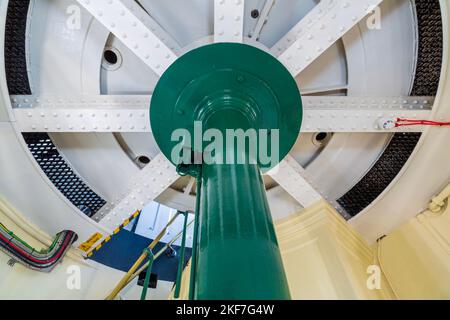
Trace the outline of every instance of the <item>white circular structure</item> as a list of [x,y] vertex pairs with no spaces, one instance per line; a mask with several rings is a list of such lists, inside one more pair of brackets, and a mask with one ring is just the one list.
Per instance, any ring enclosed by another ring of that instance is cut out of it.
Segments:
[[[441,70],[447,70],[448,47],[447,34],[449,8],[446,2],[401,0],[389,1],[374,0],[290,1],[227,1],[79,0],[31,1],[3,1],[0,5],[2,36],[1,78],[0,139],[2,159],[0,188],[5,198],[32,222],[51,235],[68,228],[79,235],[78,245],[97,232],[108,236],[135,212],[153,201],[181,210],[193,210],[195,201],[194,183],[188,177],[180,178],[171,164],[161,155],[150,131],[148,110],[151,94],[161,74],[177,57],[194,48],[214,42],[240,42],[256,46],[278,57],[297,79],[304,101],[305,117],[300,137],[289,158],[281,165],[279,171],[264,176],[269,200],[275,220],[285,218],[323,198],[327,200],[371,243],[422,210],[431,196],[442,188],[450,175],[450,153],[442,152],[439,142],[448,142],[449,130],[424,126],[396,128],[391,119],[402,118],[444,120],[449,113],[447,77],[439,77]],[[53,160],[47,162],[41,151],[53,154]],[[416,195],[418,186],[426,191]]]

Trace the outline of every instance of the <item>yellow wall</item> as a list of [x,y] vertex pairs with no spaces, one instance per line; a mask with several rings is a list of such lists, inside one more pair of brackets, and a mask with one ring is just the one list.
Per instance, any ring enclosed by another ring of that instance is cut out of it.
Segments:
[[[374,246],[369,246],[326,202],[322,202],[277,224],[276,229],[292,297],[298,299],[450,299],[450,207],[437,214],[426,212],[418,216],[391,234],[381,240]],[[0,299],[103,299],[121,277],[123,273],[83,260],[76,250],[71,250],[63,262],[50,275],[30,270],[18,264],[12,267],[7,264],[9,258],[4,254],[0,254],[0,273],[2,277],[0,284]],[[23,219],[4,203],[0,200],[0,221],[33,246],[39,248],[48,246],[51,242],[51,237],[42,233],[35,227]],[[66,283],[69,277],[68,266],[79,266],[81,273],[81,287],[78,291],[68,289]],[[369,266],[380,266],[380,288],[370,290],[367,285],[368,279],[373,275],[368,273]],[[183,275],[182,298],[186,298],[188,292],[189,266]]]
[[380,243],[379,254],[382,268],[398,298],[403,299],[450,299],[450,207],[447,207],[442,213],[434,214],[428,211],[416,217],[390,235],[382,239]]
[[[450,193],[450,187],[447,187],[438,201],[445,204],[440,213],[426,211],[414,218],[391,234],[379,240],[377,244],[371,247],[329,206],[325,203],[321,203],[277,225],[277,232],[292,296],[296,299],[450,299],[450,208],[447,204]],[[369,290],[366,283],[370,275],[367,269],[370,265],[379,266],[381,273],[381,289]]]
[[328,204],[321,202],[301,213],[283,222],[277,224],[277,234],[291,293],[293,299],[389,299],[393,297],[390,287],[381,274],[381,289],[369,290],[366,284],[370,275],[367,271],[368,267],[377,263],[371,247],[354,231],[348,225]]
[[[369,246],[341,217],[336,211],[324,201],[284,221],[277,223],[276,230],[291,293],[293,299],[450,299],[450,207],[440,214],[424,213],[415,218],[373,246]],[[381,287],[368,289],[367,281],[373,279],[373,269],[378,267]],[[189,267],[183,275],[181,298],[186,299],[189,285]]]
[[[297,215],[277,224],[276,229],[284,265],[293,299],[384,299],[393,297],[388,284],[383,280],[381,290],[368,290],[366,284],[368,276],[366,272],[368,266],[375,264],[373,251],[348,225],[327,203],[322,202]],[[183,275],[181,298],[187,299],[189,280],[189,265]]]
[[[0,273],[1,277],[0,286],[0,299],[47,299],[51,300],[64,299],[103,299],[120,279],[124,273],[95,263],[85,261],[77,251],[72,249],[58,266],[50,273],[43,273],[28,269],[17,263],[13,266],[8,265],[9,257],[0,251]],[[0,198],[0,221],[17,235],[34,247],[38,249],[47,247],[51,244],[52,238],[48,235],[44,234],[37,228],[25,220],[3,201]],[[70,277],[75,275],[73,267],[78,268],[80,277],[80,288],[69,286],[66,283],[72,284]]]
[[[362,238],[344,222],[333,209],[323,202],[277,225],[277,232],[292,296],[296,299],[450,299],[450,206],[438,214],[427,211],[419,215],[371,247],[366,244]],[[379,266],[381,271],[381,289],[369,290],[366,283],[370,275],[367,269],[371,265]]]

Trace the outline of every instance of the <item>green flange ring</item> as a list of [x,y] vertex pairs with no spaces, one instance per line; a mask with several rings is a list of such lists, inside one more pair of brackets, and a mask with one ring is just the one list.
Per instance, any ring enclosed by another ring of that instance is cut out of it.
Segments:
[[[279,130],[279,159],[283,159],[289,152],[299,136],[302,120],[302,101],[296,81],[285,67],[273,56],[253,46],[231,43],[221,43],[204,46],[191,51],[180,57],[168,68],[159,81],[152,96],[150,111],[151,128],[156,142],[165,156],[170,160],[172,151],[179,141],[171,141],[172,133],[178,129],[187,129],[194,140],[194,121],[205,121],[214,111],[224,107],[231,106],[248,118],[249,127],[256,129]],[[230,118],[224,118],[220,129],[237,129],[237,124]],[[199,152],[195,148],[192,141],[192,151]]]

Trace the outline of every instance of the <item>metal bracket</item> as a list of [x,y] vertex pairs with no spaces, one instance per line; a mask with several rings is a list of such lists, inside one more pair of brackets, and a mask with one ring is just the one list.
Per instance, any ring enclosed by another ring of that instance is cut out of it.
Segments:
[[200,178],[202,169],[202,165],[196,164],[192,164],[188,165],[184,164],[181,164],[177,166],[177,173],[181,176],[190,176],[197,179]]

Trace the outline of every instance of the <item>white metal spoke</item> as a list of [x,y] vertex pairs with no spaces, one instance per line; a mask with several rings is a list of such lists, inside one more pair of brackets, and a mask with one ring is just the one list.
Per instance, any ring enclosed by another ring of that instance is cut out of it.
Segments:
[[150,122],[149,118],[150,96],[115,96],[105,95],[103,96],[84,96],[71,98],[67,97],[62,98],[53,96],[12,96],[11,100],[14,110],[13,114],[21,132],[150,132]]
[[141,209],[153,201],[180,178],[174,166],[167,160],[163,154],[160,154],[156,157],[134,177],[128,182],[128,189],[124,194],[119,196],[96,213],[93,219],[99,222],[103,226],[111,230],[115,230],[119,226],[135,212]]
[[310,184],[305,178],[306,174],[305,171],[298,163],[295,159],[289,155],[276,167],[267,173],[284,189],[301,205],[306,208],[316,203],[322,199],[322,197]]
[[[24,132],[151,132],[149,117],[150,96],[106,96],[87,96],[71,98],[63,98],[52,96],[12,96],[11,101],[14,108],[13,112],[18,129]],[[303,98],[303,107],[304,111],[302,128],[302,132],[385,132],[389,131],[418,132],[424,131],[422,126],[415,126],[386,129],[380,127],[380,121],[387,118],[402,118],[431,120],[431,108],[434,101],[434,97],[413,97],[383,98],[332,96],[311,96]]]
[[181,55],[181,48],[178,42],[167,32],[148,14],[146,10],[142,7],[134,0],[122,0],[123,4],[127,6],[128,9],[149,29],[168,47],[177,55]]
[[189,181],[188,185],[185,187],[184,191],[184,195],[189,196],[192,190],[194,185],[196,182],[196,178],[194,178],[192,177]]
[[417,126],[394,128],[383,128],[381,125],[384,119],[390,119],[404,118],[413,119],[423,119],[428,120],[431,116],[431,108],[434,101],[434,97],[420,97],[376,98],[362,97],[312,96],[303,98],[304,117],[302,125],[302,132],[372,132],[384,133],[389,131],[394,132],[421,132],[424,128],[421,126]]
[[300,73],[347,32],[356,25],[376,7],[383,1],[381,0],[323,0],[292,29],[273,49],[277,53],[283,52],[279,56],[280,61],[287,67],[295,77]]
[[302,95],[302,96],[311,95],[316,95],[316,96],[320,94],[322,96],[329,94],[333,92],[344,91],[348,90],[348,85],[346,84],[340,84],[336,85],[332,85],[320,87],[303,88],[300,90]]
[[214,0],[214,42],[235,42],[240,43],[243,41],[244,5],[244,0]]
[[177,57],[175,53],[153,32],[120,0],[77,0],[81,5],[140,58],[158,75],[162,75],[167,68],[175,61]]
[[328,5],[327,1],[320,1],[307,15],[307,16],[303,18],[286,34],[273,46],[271,50],[275,56],[279,56],[289,48],[300,36],[305,34],[312,26],[315,23],[321,19],[325,15],[333,9],[333,5],[337,5],[337,2],[331,3],[331,5]]
[[262,10],[260,16],[256,25],[250,37],[251,38],[257,40],[258,42],[262,31],[264,27],[267,22],[268,17],[270,13],[275,4],[276,0],[266,0],[266,1]]

